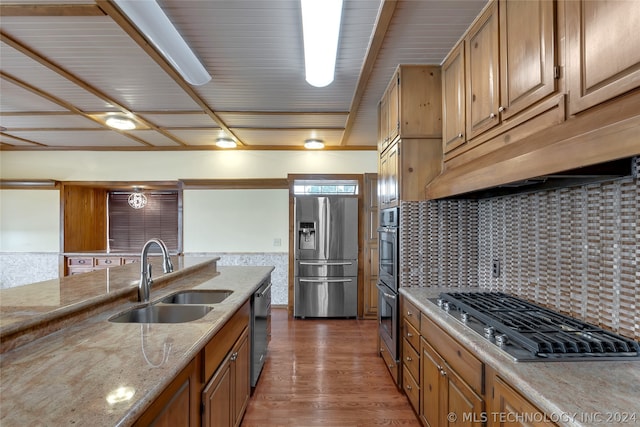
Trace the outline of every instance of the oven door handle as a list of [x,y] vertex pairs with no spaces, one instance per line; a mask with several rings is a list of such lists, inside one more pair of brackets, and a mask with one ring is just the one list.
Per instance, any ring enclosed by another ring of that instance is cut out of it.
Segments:
[[301,265],[320,266],[338,266],[351,265],[354,263],[349,261],[345,262],[340,262],[318,261],[313,262],[303,261],[299,261],[300,266]]
[[377,288],[382,292],[385,297],[395,300],[397,296],[390,294],[383,289],[383,285],[377,284]]
[[307,279],[301,278],[300,277],[299,282],[314,283],[345,283],[350,282],[353,280],[351,278],[347,279]]

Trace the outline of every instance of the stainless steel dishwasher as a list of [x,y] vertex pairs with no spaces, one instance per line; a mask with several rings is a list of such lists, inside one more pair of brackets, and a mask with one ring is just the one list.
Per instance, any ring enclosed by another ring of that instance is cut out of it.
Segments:
[[264,281],[253,295],[251,301],[251,388],[255,387],[264,364],[267,354],[267,348],[270,340],[271,326],[271,280],[269,278]]

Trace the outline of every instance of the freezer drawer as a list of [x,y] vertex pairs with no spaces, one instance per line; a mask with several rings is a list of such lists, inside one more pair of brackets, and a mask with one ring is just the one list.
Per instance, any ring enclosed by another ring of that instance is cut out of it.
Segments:
[[303,278],[297,277],[295,281],[294,290],[294,317],[357,317],[357,277],[305,277]]
[[295,264],[295,271],[294,275],[298,277],[314,278],[323,277],[352,277],[357,276],[358,263],[356,258],[351,260],[297,260]]

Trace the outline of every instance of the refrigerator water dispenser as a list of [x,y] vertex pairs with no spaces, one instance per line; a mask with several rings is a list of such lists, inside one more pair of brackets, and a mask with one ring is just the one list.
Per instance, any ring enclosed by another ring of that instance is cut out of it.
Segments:
[[298,235],[299,249],[304,250],[316,250],[316,234],[315,223],[311,222],[300,222],[298,229],[299,237]]

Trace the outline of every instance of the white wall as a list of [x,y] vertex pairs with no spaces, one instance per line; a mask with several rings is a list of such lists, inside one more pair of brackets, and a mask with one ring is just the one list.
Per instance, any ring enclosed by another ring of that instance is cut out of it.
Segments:
[[[288,252],[288,190],[185,190],[183,195],[184,209],[184,252]],[[280,245],[273,244],[275,239],[280,239]]]
[[60,195],[58,190],[0,190],[0,252],[59,252],[60,242],[59,238],[60,222]]
[[241,151],[204,151],[170,151],[136,152],[68,151],[41,152],[37,151],[5,151],[0,153],[0,178],[5,179],[50,179],[64,181],[134,181],[149,180],[267,178],[285,178],[287,174],[310,173],[337,174],[360,173],[377,173],[377,151]]

